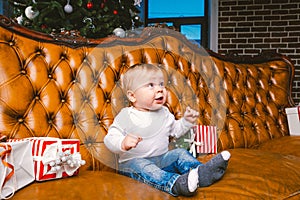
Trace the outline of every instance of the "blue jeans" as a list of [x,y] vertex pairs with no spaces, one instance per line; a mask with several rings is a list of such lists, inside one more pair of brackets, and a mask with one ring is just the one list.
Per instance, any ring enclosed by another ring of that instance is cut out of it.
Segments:
[[141,182],[145,183],[170,194],[176,196],[172,191],[173,186],[180,175],[186,173],[200,165],[202,165],[202,163],[192,156],[187,150],[183,149],[174,149],[162,155],[154,157],[146,158],[136,158],[119,164],[119,173],[137,180]]

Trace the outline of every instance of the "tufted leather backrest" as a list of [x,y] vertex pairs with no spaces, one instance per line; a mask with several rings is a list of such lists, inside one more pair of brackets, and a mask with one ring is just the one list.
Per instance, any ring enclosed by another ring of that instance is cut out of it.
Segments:
[[36,136],[41,137],[76,138],[81,139],[81,152],[90,169],[101,170],[107,166],[114,167],[115,161],[114,157],[104,146],[103,139],[117,112],[124,106],[128,106],[128,102],[120,87],[120,80],[128,68],[139,63],[153,63],[162,68],[167,78],[167,87],[169,94],[166,105],[177,119],[181,117],[186,106],[190,106],[201,112],[197,123],[209,125],[217,125],[219,138],[218,145],[219,150],[231,148],[253,148],[265,141],[283,136],[288,134],[287,119],[283,108],[292,106],[291,93],[291,86],[294,69],[292,64],[286,57],[279,55],[273,57],[242,60],[228,58],[200,48],[186,40],[180,33],[170,30],[154,28],[147,28],[139,38],[124,38],[111,37],[101,40],[95,40],[68,38],[56,38],[31,31],[19,26],[2,16],[0,32],[0,133],[4,134],[11,138],[20,138]]

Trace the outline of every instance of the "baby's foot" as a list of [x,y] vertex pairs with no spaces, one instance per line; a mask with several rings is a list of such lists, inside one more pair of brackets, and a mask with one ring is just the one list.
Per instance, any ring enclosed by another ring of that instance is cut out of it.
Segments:
[[194,169],[193,169],[189,172],[180,176],[176,181],[172,189],[174,194],[179,195],[188,196],[192,196],[195,194],[198,187],[198,168]]
[[222,178],[222,177],[224,174],[228,164],[228,160],[229,160],[231,155],[230,154],[228,151],[224,151],[219,154],[218,154],[205,164],[199,166],[198,168],[199,186],[201,187],[205,187],[210,185]]

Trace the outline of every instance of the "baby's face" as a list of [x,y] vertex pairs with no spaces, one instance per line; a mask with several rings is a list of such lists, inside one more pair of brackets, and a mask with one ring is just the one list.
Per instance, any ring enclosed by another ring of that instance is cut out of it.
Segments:
[[134,91],[135,102],[133,102],[134,107],[142,111],[158,110],[159,109],[163,106],[166,101],[167,97],[167,91],[165,87],[164,78],[162,72],[154,72],[153,75],[149,76],[149,78],[143,82],[139,88]]

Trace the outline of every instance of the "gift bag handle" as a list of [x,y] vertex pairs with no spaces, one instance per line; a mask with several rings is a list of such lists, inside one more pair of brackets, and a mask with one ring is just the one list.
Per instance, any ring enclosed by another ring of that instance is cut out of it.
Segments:
[[2,197],[1,193],[0,195],[1,199],[10,199],[12,196],[13,198],[13,196],[15,192],[15,188],[11,186],[6,186],[2,188],[9,188],[13,191],[12,192],[9,196],[5,197]]
[[[2,163],[5,166],[3,167],[10,168],[11,170],[11,171],[5,178],[2,184],[1,182],[0,185],[0,195],[2,199],[7,199],[11,198],[14,194],[15,190],[15,188],[11,186],[7,186],[3,187],[8,180],[14,175],[14,166],[11,164],[7,162],[7,158],[12,152],[12,148],[10,144],[6,144],[0,143],[0,147],[1,147],[5,150],[1,152],[0,151],[0,156]],[[13,189],[12,190],[12,194],[7,197],[2,197],[1,192],[2,189],[1,188],[6,188],[4,187]]]

